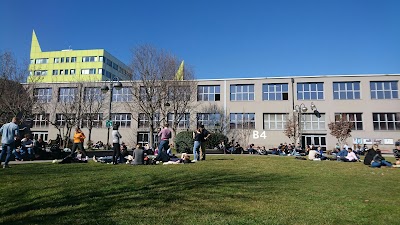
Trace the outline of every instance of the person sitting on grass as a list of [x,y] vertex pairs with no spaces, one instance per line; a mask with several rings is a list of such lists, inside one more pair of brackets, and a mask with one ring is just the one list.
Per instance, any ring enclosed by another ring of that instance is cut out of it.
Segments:
[[367,151],[364,159],[364,164],[370,166],[372,162],[374,157],[377,153],[377,151],[379,151],[378,145],[374,144],[376,145],[371,146],[373,147]]
[[315,161],[320,160],[318,156],[318,152],[314,149],[309,149],[308,158],[309,160],[313,160]]
[[352,149],[353,148],[348,148],[347,152],[348,152],[347,156],[346,156],[342,158],[340,158],[341,161],[346,162],[358,162],[359,160],[359,159]]
[[132,165],[144,165],[144,161],[145,157],[144,153],[144,149],[143,149],[141,144],[137,144],[137,145],[133,152],[132,159],[133,157]]
[[371,163],[371,167],[376,168],[380,168],[382,166],[392,167],[392,163],[389,162],[385,160],[385,158],[381,155],[381,151],[379,150],[378,150],[373,158],[372,162]]
[[337,157],[337,161],[340,161],[348,155],[348,150],[347,150],[343,148],[336,156]]

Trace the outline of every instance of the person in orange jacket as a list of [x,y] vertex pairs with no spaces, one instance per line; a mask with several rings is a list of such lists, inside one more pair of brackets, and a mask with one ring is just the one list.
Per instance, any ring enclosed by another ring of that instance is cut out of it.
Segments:
[[74,137],[73,140],[74,142],[72,148],[71,156],[73,157],[77,148],[81,151],[83,159],[87,157],[87,154],[83,146],[84,141],[85,137],[84,133],[82,131],[78,126],[75,131]]

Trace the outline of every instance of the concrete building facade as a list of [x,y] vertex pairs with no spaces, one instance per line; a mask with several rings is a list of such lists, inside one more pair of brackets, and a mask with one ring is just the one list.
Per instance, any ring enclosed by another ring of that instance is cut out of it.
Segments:
[[[330,133],[328,124],[343,116],[354,123],[352,137],[347,140],[348,144],[358,143],[370,145],[374,143],[380,144],[382,149],[391,149],[395,141],[400,138],[399,74],[344,75],[283,77],[197,80],[197,92],[192,95],[196,108],[189,113],[181,123],[179,130],[195,129],[197,122],[203,123],[212,131],[221,124],[216,124],[215,116],[222,117],[203,110],[209,106],[216,106],[226,115],[228,126],[227,136],[231,139],[237,130],[246,130],[248,138],[242,145],[246,145],[252,143],[269,148],[275,147],[283,142],[290,142],[283,132],[287,122],[293,113],[293,109],[300,106],[307,109],[301,116],[302,142],[303,146],[307,144],[319,145],[330,149],[334,147],[337,141]],[[131,82],[125,81],[122,90],[115,90],[111,99],[107,92],[103,102],[106,106],[112,98],[112,120],[121,124],[120,130],[125,142],[132,146],[137,143],[148,143],[148,129],[145,125],[147,119],[138,113],[132,113],[126,106],[132,99],[129,90]],[[68,96],[62,89],[77,88],[78,83],[37,83],[35,88],[36,98],[41,100],[43,105],[48,105],[45,117],[40,112],[35,116],[32,130],[37,137],[41,136],[45,139],[54,139],[58,131],[47,120],[62,125],[62,116],[55,106]],[[98,122],[92,132],[92,138],[94,142],[100,140],[106,143],[107,131],[105,122],[108,117],[108,109],[106,107],[99,112]],[[98,82],[89,84],[99,90],[104,83]],[[314,109],[318,110],[320,118],[315,115]],[[78,90],[84,91],[85,87]]]

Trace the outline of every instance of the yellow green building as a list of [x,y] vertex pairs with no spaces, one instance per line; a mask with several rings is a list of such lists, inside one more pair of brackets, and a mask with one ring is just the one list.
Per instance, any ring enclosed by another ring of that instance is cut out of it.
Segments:
[[52,82],[68,82],[91,81],[120,80],[129,80],[131,76],[130,68],[119,60],[103,49],[77,50],[68,49],[59,51],[42,51],[37,36],[33,30],[30,54],[30,63],[29,68],[30,74],[27,80],[28,83],[35,82],[51,83]]

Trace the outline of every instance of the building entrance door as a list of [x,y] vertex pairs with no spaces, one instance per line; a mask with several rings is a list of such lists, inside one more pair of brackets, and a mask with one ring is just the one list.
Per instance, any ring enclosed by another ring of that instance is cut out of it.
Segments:
[[307,135],[302,135],[302,146],[304,146],[304,149],[307,145],[311,145],[311,144],[317,147],[319,146],[324,150],[326,150],[326,135],[324,134],[305,134]]

